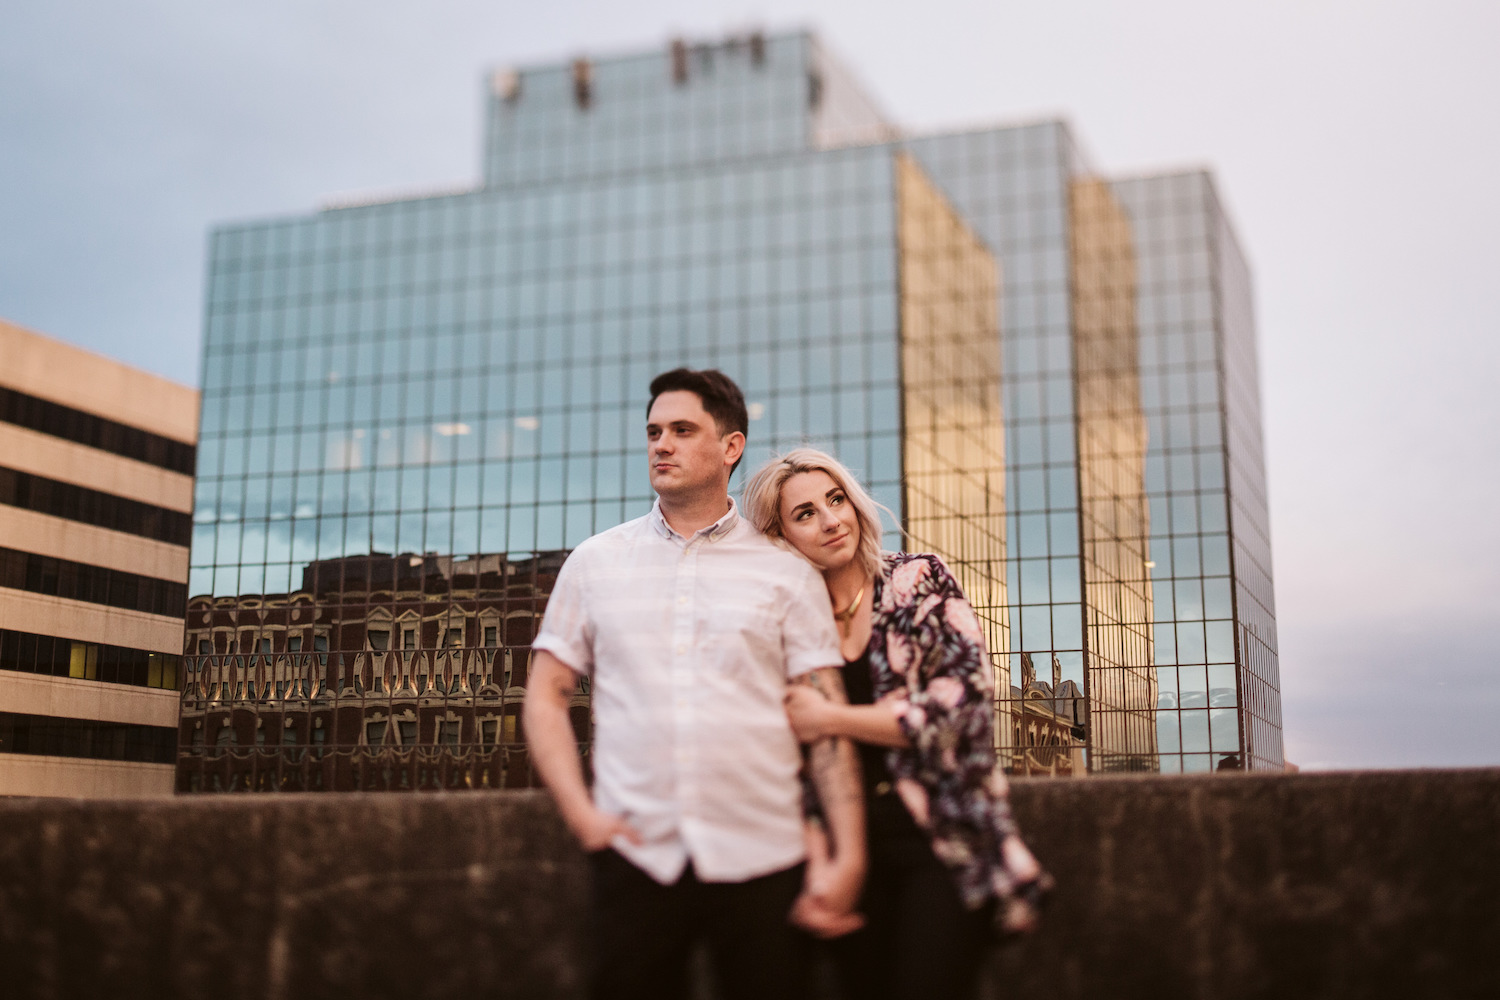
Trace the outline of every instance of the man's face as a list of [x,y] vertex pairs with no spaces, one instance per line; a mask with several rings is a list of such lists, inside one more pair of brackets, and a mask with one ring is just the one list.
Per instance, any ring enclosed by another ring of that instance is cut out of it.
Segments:
[[648,455],[651,485],[658,495],[673,498],[710,490],[724,491],[732,465],[744,450],[744,436],[737,432],[720,437],[716,423],[703,407],[700,397],[692,391],[677,390],[661,393],[651,406],[647,423]]

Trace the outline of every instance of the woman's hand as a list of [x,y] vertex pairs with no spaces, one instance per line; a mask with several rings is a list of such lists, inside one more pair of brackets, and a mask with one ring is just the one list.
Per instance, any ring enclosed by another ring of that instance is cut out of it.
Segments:
[[808,851],[803,888],[789,915],[791,923],[820,938],[831,939],[860,929],[865,923],[864,917],[857,910],[866,870],[865,859],[857,850],[835,859],[830,854],[827,836],[817,824],[809,823],[804,826],[804,836]]
[[784,696],[784,705],[792,730],[800,742],[813,742],[830,734],[828,727],[833,706],[826,697],[811,687],[803,685],[791,685]]

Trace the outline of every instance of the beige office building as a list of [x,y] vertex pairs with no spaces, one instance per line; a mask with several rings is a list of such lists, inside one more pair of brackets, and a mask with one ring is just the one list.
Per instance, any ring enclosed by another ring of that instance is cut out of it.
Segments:
[[178,688],[189,551],[198,402],[196,391],[0,321],[0,795],[133,797],[171,794],[178,718]]

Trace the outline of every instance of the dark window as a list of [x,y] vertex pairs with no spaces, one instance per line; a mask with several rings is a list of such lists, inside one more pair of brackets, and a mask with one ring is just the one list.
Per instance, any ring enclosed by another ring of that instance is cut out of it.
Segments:
[[0,712],[0,753],[34,754],[79,758],[171,764],[176,759],[177,728]]
[[0,670],[7,670],[174,690],[178,689],[181,659],[178,655],[139,650],[103,644],[83,642],[10,630],[0,630]]
[[7,549],[0,549],[0,585],[42,594],[177,618],[184,617],[187,596],[186,584]]
[[389,642],[390,634],[389,630],[379,629],[369,629],[367,632],[370,648],[379,651],[386,651],[389,647]]
[[189,546],[193,523],[190,514],[144,503],[115,495],[6,468],[0,468],[0,503],[78,522],[136,535],[180,546]]
[[487,648],[495,648],[498,644],[498,628],[495,626],[485,626],[483,631],[484,645]]
[[195,446],[7,388],[0,388],[0,421],[9,423],[188,475],[194,472]]

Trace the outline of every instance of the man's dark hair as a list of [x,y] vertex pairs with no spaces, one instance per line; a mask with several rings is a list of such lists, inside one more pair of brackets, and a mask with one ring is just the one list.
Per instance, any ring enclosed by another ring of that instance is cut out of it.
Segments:
[[741,390],[733,380],[716,369],[696,370],[679,368],[658,375],[650,384],[651,401],[648,405],[648,417],[652,406],[661,394],[672,391],[691,391],[699,397],[705,411],[714,419],[719,436],[723,437],[735,431],[748,435],[748,413]]

